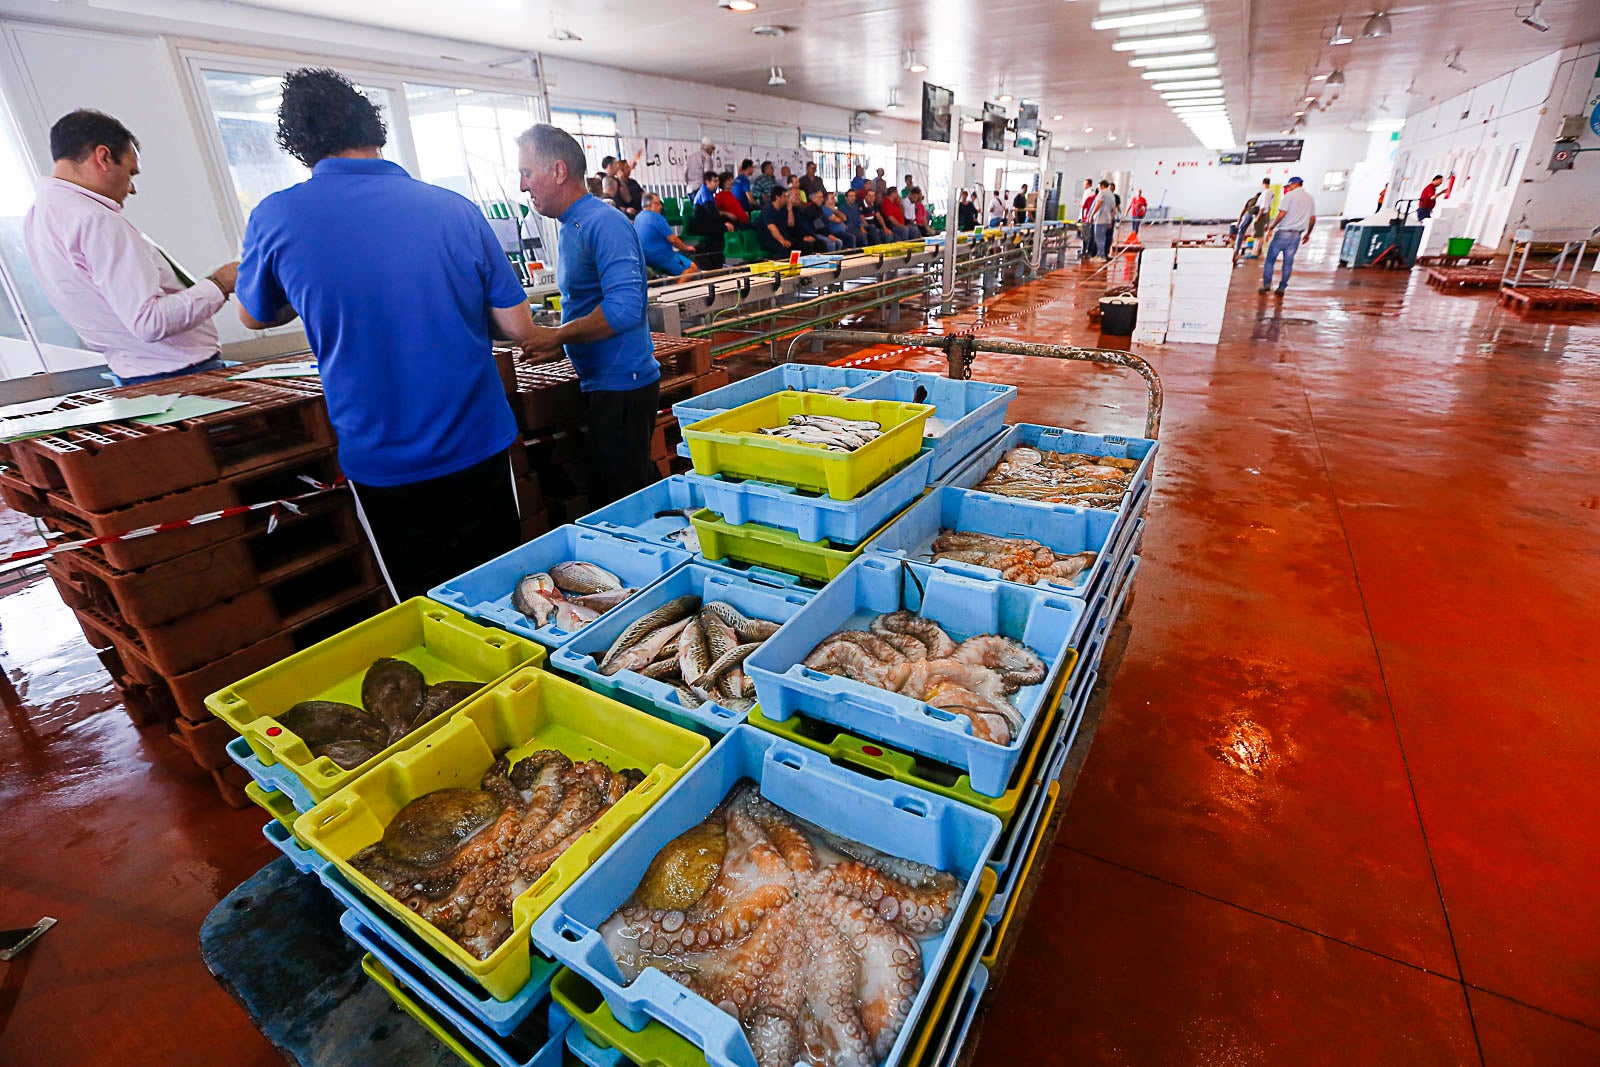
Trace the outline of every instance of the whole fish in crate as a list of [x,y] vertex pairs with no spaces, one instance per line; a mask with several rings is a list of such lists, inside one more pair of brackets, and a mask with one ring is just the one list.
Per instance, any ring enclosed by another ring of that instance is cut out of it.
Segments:
[[512,607],[540,627],[553,623],[565,632],[575,632],[632,595],[637,589],[625,587],[617,576],[594,564],[580,561],[565,561],[555,565],[547,572],[524,575],[512,592]]

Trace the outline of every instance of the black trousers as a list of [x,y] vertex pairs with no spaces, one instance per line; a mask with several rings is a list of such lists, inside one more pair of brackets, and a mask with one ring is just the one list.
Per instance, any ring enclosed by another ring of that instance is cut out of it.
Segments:
[[586,394],[588,405],[588,435],[586,455],[587,493],[590,509],[599,508],[658,480],[659,475],[651,459],[651,444],[659,403],[659,381],[628,391],[593,391]]
[[502,451],[479,463],[452,474],[403,485],[382,487],[351,484],[359,515],[373,548],[384,578],[397,602],[426,593],[430,589],[520,545],[520,519],[509,452]]

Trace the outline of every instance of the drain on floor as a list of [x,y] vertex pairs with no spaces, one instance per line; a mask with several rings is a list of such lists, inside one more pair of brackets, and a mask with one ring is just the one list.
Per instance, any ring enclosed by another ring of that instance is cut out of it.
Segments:
[[1257,321],[1263,323],[1270,323],[1274,325],[1302,326],[1311,325],[1319,325],[1318,320],[1308,318],[1292,317],[1280,317],[1264,314],[1258,316]]

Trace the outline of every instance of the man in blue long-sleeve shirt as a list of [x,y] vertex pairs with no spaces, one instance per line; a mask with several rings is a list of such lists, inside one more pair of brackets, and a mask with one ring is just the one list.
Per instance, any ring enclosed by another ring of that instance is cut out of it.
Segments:
[[523,347],[534,359],[557,360],[564,354],[575,367],[588,402],[589,435],[586,450],[589,504],[595,508],[611,502],[657,479],[650,458],[650,442],[657,413],[659,373],[648,324],[645,257],[635,229],[625,216],[586,192],[584,151],[570,134],[552,125],[535,125],[518,136],[521,187],[540,214],[559,221],[557,283],[561,294],[563,323],[559,328],[534,328],[534,338]]

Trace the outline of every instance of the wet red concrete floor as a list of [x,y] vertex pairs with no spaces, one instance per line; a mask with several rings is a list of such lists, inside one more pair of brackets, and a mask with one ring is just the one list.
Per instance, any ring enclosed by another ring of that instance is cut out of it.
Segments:
[[[1600,1063],[1600,779],[1592,605],[1600,591],[1599,318],[1518,319],[1482,296],[1444,296],[1405,274],[1335,271],[1328,238],[1311,245],[1284,301],[1257,297],[1253,270],[1239,268],[1222,345],[1140,349],[1160,370],[1168,397],[1130,642],[1019,946],[984,1025],[976,1063]],[[23,925],[48,912],[62,920],[23,960],[0,967],[0,1063],[90,1063],[112,1048],[129,1063],[278,1062],[197,958],[200,919],[221,895],[271,857],[256,812],[234,812],[159,731],[135,731],[49,584],[40,578],[0,598],[0,656],[31,705],[0,734],[0,926]],[[1020,384],[1012,419],[1131,434],[1143,427],[1143,386],[1125,371],[980,355],[974,377]],[[990,336],[1108,345],[1083,316],[1101,284],[1074,267],[953,318]],[[942,369],[942,356],[907,352],[869,365]],[[15,516],[0,515],[0,534],[25,537]]]

